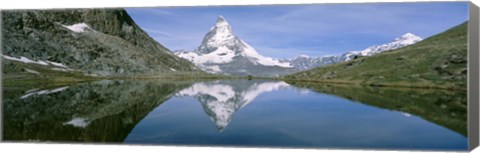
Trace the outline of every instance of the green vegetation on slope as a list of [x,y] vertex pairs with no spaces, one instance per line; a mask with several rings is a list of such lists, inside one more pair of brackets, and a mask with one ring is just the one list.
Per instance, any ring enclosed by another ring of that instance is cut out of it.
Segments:
[[415,87],[452,89],[466,90],[467,78],[467,24],[466,22],[440,34],[436,35],[410,46],[382,53],[368,57],[362,57],[349,61],[326,66],[285,76],[281,79],[289,80],[341,83],[356,84],[362,84],[382,86],[392,86]]

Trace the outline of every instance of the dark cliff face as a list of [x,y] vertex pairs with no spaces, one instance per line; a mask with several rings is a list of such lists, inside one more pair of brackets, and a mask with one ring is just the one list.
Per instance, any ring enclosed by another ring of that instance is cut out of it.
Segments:
[[[162,74],[167,72],[186,71],[199,71],[193,64],[174,55],[166,48],[152,39],[151,37],[140,28],[135,23],[125,10],[121,9],[83,9],[81,10],[26,10],[2,11],[2,44],[1,48],[4,55],[18,57],[23,56],[35,60],[46,60],[65,64],[71,68],[80,70],[90,74],[113,75],[148,74]],[[89,28],[85,28],[85,32],[75,32],[66,27],[84,22]]]

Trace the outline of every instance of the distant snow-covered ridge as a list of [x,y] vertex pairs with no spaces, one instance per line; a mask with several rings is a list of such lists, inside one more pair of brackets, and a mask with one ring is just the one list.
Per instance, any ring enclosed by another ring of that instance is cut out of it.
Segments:
[[[411,45],[423,40],[423,39],[411,33],[407,33],[393,40],[393,41],[388,43],[379,45],[371,46],[363,50],[359,51],[351,51],[344,54],[352,55],[369,56],[386,51],[397,49]],[[346,58],[346,61],[351,60],[351,58]]]
[[331,64],[348,61],[353,59],[357,56],[371,56],[379,53],[404,47],[414,44],[423,40],[422,38],[415,35],[411,33],[407,33],[397,38],[396,38],[391,42],[379,45],[371,46],[363,50],[359,51],[349,51],[339,56],[333,56],[311,57],[304,55],[302,55],[292,59],[284,59],[283,61],[291,63],[296,69],[303,70],[314,68],[319,66]]

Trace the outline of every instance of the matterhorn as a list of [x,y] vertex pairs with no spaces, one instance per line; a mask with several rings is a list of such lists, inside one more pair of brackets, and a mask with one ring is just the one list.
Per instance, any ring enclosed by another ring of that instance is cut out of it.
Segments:
[[223,16],[219,16],[215,24],[204,37],[200,46],[193,51],[178,51],[174,53],[180,57],[188,60],[207,72],[221,74],[244,76],[248,75],[259,76],[276,76],[293,72],[294,69],[290,62],[283,62],[279,60],[268,57],[265,57],[261,55],[252,47],[235,35],[230,25]]

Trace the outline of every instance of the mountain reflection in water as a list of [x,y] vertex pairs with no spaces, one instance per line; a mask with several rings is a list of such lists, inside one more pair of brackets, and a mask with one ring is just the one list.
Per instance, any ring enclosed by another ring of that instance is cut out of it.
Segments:
[[288,87],[290,86],[286,82],[257,81],[240,80],[238,81],[220,81],[196,83],[189,87],[176,94],[181,97],[188,96],[193,96],[201,103],[205,113],[209,115],[211,120],[215,123],[219,131],[221,131],[227,126],[231,119],[233,113],[245,106],[251,102],[259,95],[266,92],[277,90]]
[[115,81],[105,80],[95,82],[44,88],[40,87],[11,88],[4,87],[3,95],[4,121],[3,140],[8,141],[52,141],[85,142],[116,142],[150,144],[228,145],[256,146],[304,147],[371,148],[398,149],[402,148],[435,150],[437,149],[466,150],[466,96],[464,92],[386,88],[376,88],[353,86],[340,86],[267,80],[225,80],[198,82],[182,81]]

